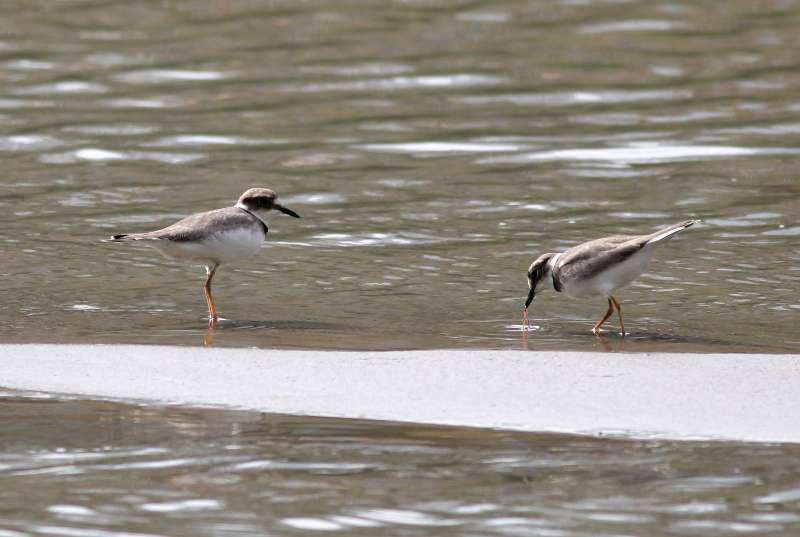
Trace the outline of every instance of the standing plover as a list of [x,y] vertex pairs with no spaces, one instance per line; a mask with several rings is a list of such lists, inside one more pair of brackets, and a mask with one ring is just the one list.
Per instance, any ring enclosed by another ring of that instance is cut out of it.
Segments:
[[567,296],[580,297],[600,294],[608,299],[607,313],[592,327],[592,332],[597,335],[602,325],[616,310],[620,319],[621,335],[625,335],[623,317],[619,303],[611,294],[616,290],[629,284],[644,272],[658,245],[662,244],[679,232],[695,224],[699,220],[690,220],[673,225],[651,234],[634,236],[630,235],[611,236],[580,244],[562,253],[547,253],[540,256],[530,265],[527,275],[529,290],[523,311],[523,329],[529,327],[528,308],[536,293],[537,286],[545,285],[548,279],[557,292],[564,292]]
[[296,218],[300,217],[297,213],[279,204],[275,192],[266,188],[251,188],[242,194],[234,206],[191,215],[165,228],[151,232],[113,235],[110,240],[114,242],[135,241],[144,241],[155,248],[166,257],[193,262],[205,265],[207,275],[204,290],[211,324],[218,322],[218,314],[211,292],[211,280],[221,264],[249,257],[257,253],[265,239],[268,231],[266,214],[273,209]]

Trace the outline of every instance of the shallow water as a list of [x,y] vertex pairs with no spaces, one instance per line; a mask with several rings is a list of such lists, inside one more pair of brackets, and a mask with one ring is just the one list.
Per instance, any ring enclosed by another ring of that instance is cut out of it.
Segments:
[[134,406],[116,403],[57,399],[49,396],[4,392],[0,400],[0,530],[2,537],[49,536],[141,537],[145,536],[242,536],[326,533],[391,536],[512,535],[567,537],[690,535],[796,535],[800,530],[800,447],[795,445],[613,440],[312,418],[285,417],[251,412]]
[[166,4],[78,1],[6,2],[0,9],[0,149],[4,166],[0,187],[0,210],[4,316],[0,336],[4,341],[77,341],[200,344],[205,333],[202,269],[167,261],[145,246],[99,244],[106,235],[159,228],[189,213],[232,204],[245,187],[273,186],[304,219],[275,218],[268,246],[259,257],[220,269],[215,291],[224,322],[214,337],[217,345],[345,348],[516,347],[602,349],[587,329],[605,310],[605,300],[563,301],[552,292],[536,298],[532,312],[537,330],[522,341],[518,315],[526,291],[525,270],[535,255],[615,232],[643,233],[691,217],[705,221],[662,248],[648,274],[619,294],[631,333],[624,350],[797,351],[800,308],[800,185],[796,177],[800,157],[799,38],[800,6],[787,2],[655,3],[565,1],[557,3],[427,1],[415,2],[171,2]]
[[[800,101],[798,69],[800,5],[786,2],[647,3],[569,0],[545,3],[500,1],[324,2],[17,0],[0,4],[0,248],[3,313],[0,341],[203,344],[273,347],[386,349],[442,347],[797,352],[800,305]],[[275,416],[231,411],[145,407],[6,393],[0,399],[0,537],[53,536],[101,537],[287,535],[324,531],[348,535],[519,535],[564,536],[797,534],[800,529],[797,446],[596,439]],[[568,301],[542,292],[531,311],[536,329],[523,338],[518,313],[526,292],[524,273],[533,256],[610,233],[643,233],[688,217],[705,220],[664,247],[646,275],[620,295],[630,337],[596,340],[587,330],[605,308],[604,301]],[[221,269],[214,288],[224,320],[213,335],[206,332],[201,269],[165,260],[144,246],[100,244],[108,234],[160,228],[189,213],[232,204],[245,187],[273,186],[304,219],[275,218],[267,247],[257,258]]]

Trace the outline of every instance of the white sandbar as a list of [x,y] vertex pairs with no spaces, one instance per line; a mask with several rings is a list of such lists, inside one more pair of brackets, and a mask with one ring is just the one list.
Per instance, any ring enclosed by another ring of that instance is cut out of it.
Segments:
[[0,386],[13,389],[43,391],[102,398],[243,408],[275,413],[384,420],[531,431],[660,438],[800,442],[800,355],[710,354],[640,354],[470,350],[378,352],[303,351],[116,345],[0,345]]

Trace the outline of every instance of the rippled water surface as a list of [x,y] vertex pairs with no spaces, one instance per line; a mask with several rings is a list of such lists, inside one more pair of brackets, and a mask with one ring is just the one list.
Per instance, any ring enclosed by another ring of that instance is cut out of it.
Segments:
[[[221,268],[214,287],[224,320],[213,335],[215,345],[360,349],[468,347],[493,348],[797,352],[800,305],[800,3],[783,1],[663,2],[565,0],[548,2],[474,1],[164,1],[17,0],[0,3],[0,269],[3,311],[0,341],[200,344],[212,340],[206,332],[201,269],[165,260],[147,246],[99,243],[110,234],[158,229],[190,213],[230,205],[250,186],[271,186],[303,219],[274,219],[268,244],[257,258]],[[253,413],[128,406],[7,393],[0,397],[0,537],[179,537],[329,533],[390,536],[509,536],[800,535],[800,453],[797,446],[591,439],[271,416]],[[523,339],[518,315],[526,291],[525,270],[534,256],[609,234],[647,232],[690,217],[704,220],[663,247],[647,274],[620,295],[631,337],[596,340],[587,331],[605,309],[605,300],[569,301],[551,292],[537,297],[532,312],[535,330]]]
[[244,412],[132,406],[3,393],[0,402],[0,532],[3,537],[54,536],[76,537],[245,536],[317,534],[401,536],[488,536],[599,537],[681,535],[797,535],[800,531],[800,446],[597,439],[277,416]]
[[792,2],[516,2],[494,1],[337,2],[65,1],[9,1],[0,6],[0,216],[4,314],[0,336],[5,341],[77,341],[200,344],[205,331],[202,269],[167,261],[145,246],[97,242],[108,234],[160,228],[189,213],[233,204],[242,190],[255,185],[273,186],[304,219],[275,218],[268,247],[256,258],[220,269],[215,285],[223,322],[214,339],[218,345],[345,348],[515,347],[574,349],[602,348],[587,331],[605,309],[605,300],[569,301],[550,293],[537,297],[532,314],[537,330],[523,343],[518,316],[526,290],[525,271],[533,256],[612,233],[643,233],[691,217],[705,221],[662,248],[649,273],[619,295],[628,318],[626,350],[797,350],[800,307],[800,69],[800,5]]

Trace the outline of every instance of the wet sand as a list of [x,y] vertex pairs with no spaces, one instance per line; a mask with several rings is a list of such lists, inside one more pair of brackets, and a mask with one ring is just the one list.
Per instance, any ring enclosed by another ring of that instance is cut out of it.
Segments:
[[660,438],[800,442],[800,355],[535,352],[531,351],[452,350],[377,352],[307,351],[116,345],[32,345],[0,345],[3,367],[0,386],[13,389],[53,392],[89,397],[252,409],[272,413],[369,419],[531,431]]

